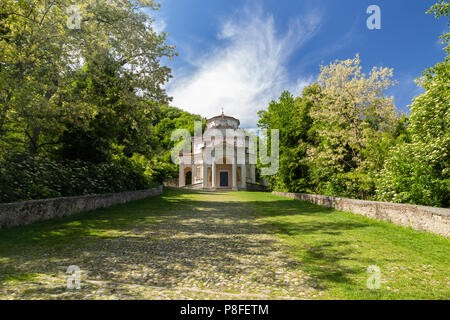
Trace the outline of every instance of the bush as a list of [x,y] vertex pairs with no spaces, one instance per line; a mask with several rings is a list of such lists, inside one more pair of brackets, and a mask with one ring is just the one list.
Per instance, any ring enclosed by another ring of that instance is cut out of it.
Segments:
[[68,196],[109,193],[146,189],[156,185],[143,167],[131,159],[122,159],[104,163],[95,164],[77,160],[58,162],[41,157],[24,153],[15,153],[0,159],[0,203]]
[[377,189],[378,200],[384,201],[415,204],[442,207],[450,207],[450,171],[448,170],[449,160],[448,152],[450,145],[450,140],[448,136],[446,141],[436,139],[436,142],[422,143],[418,142],[402,144],[393,149],[391,158],[386,161],[385,167],[381,172],[378,178]]

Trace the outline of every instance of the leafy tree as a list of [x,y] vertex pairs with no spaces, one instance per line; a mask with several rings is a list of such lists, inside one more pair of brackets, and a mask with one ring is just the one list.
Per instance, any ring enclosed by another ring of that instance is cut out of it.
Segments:
[[124,146],[120,151],[130,158],[133,153],[148,154],[148,140],[151,134],[152,119],[155,115],[156,104],[148,100],[144,100],[136,95],[129,75],[120,73],[120,64],[107,54],[95,56],[95,60],[87,62],[83,68],[73,77],[73,81],[65,92],[65,103],[89,105],[95,112],[91,117],[79,117],[76,122],[69,122],[65,125],[66,129],[60,138],[61,146],[57,148],[57,154],[64,159],[78,159],[93,162],[103,162],[110,158],[117,150],[116,146]]
[[411,106],[410,124],[408,131],[411,137],[411,143],[402,143],[391,151],[392,156],[386,163],[380,176],[378,190],[380,200],[421,204],[446,207],[450,207],[450,110],[448,102],[450,101],[450,91],[448,83],[450,83],[450,62],[446,61],[435,67],[431,79],[429,70],[420,82],[427,91],[416,98]]
[[155,110],[155,116],[152,123],[153,127],[152,135],[149,139],[149,149],[151,153],[151,164],[148,166],[153,168],[155,175],[162,176],[169,178],[178,176],[178,170],[177,165],[173,164],[171,160],[171,151],[176,142],[171,140],[171,135],[174,129],[188,129],[193,137],[194,133],[194,121],[202,121],[203,125],[203,129],[205,129],[206,123],[205,119],[202,119],[201,116],[192,114],[175,107],[160,105]]
[[311,116],[313,120],[313,130],[317,137],[318,145],[309,151],[312,178],[318,192],[330,195],[340,195],[366,198],[374,192],[374,184],[373,173],[382,167],[383,161],[389,147],[394,141],[394,134],[398,119],[393,100],[385,95],[384,90],[393,84],[392,78],[393,70],[388,68],[380,67],[374,67],[368,75],[363,73],[358,54],[354,59],[334,62],[327,66],[322,66],[318,81],[321,88],[320,95],[311,110]]
[[[151,0],[88,0],[75,4],[70,0],[5,0],[0,3],[0,158],[5,164],[27,156],[51,168],[60,166],[66,170],[66,161],[74,161],[84,168],[102,168],[102,177],[106,175],[113,180],[115,173],[123,175],[116,178],[119,184],[126,178],[125,172],[133,172],[134,176],[127,185],[143,186],[150,178],[160,181],[166,176],[178,172],[163,160],[170,144],[152,136],[153,132],[167,139],[164,133],[158,133],[161,128],[153,128],[166,116],[158,114],[161,105],[167,104],[171,99],[167,96],[163,86],[171,76],[170,69],[160,63],[162,57],[171,59],[175,55],[174,47],[166,44],[166,33],[157,34],[152,28],[152,18],[143,9],[158,9],[159,5]],[[51,180],[62,184],[64,175],[48,178],[50,170],[16,190],[10,183],[18,173],[19,166],[10,165],[2,170],[2,177],[11,177],[2,186],[3,190],[22,199],[39,196],[40,185],[52,189],[51,194],[55,195],[65,188],[78,190],[70,181],[57,191],[47,184]],[[97,185],[88,190],[104,191],[121,190],[105,186],[100,190]],[[79,11],[79,28],[69,28]],[[170,119],[177,126],[184,122],[175,116]],[[91,179],[90,172],[83,171],[86,179]],[[178,117],[191,115],[180,111]],[[31,190],[31,196],[20,191]],[[99,183],[107,180],[100,178]],[[83,178],[82,171],[78,177]]]
[[[448,54],[444,61],[429,69],[425,70],[418,82],[427,92],[415,98],[411,106],[410,123],[407,130],[411,140],[402,143],[392,150],[392,157],[387,161],[384,169],[379,178],[379,199],[388,201],[412,203],[436,206],[450,207],[450,110],[449,106],[450,96],[450,63]],[[435,12],[436,17],[449,15],[449,3],[441,1],[431,8],[429,12]],[[450,39],[448,32],[444,39],[444,43],[448,43]],[[448,44],[445,51],[450,54]]]
[[78,4],[81,20],[80,29],[72,29],[67,26],[73,13],[66,11],[73,3],[68,0],[45,1],[41,0],[26,0],[20,1],[6,0],[0,6],[1,28],[0,50],[2,53],[0,75],[0,139],[7,140],[22,135],[23,143],[28,142],[29,152],[36,153],[42,146],[59,143],[56,136],[65,130],[64,124],[78,121],[80,114],[94,116],[97,110],[92,110],[90,105],[64,103],[64,88],[73,81],[72,76],[81,68],[85,61],[93,61],[100,55],[108,54],[120,69],[120,74],[127,78],[135,93],[145,99],[166,103],[168,99],[162,86],[170,77],[170,69],[160,65],[160,57],[173,58],[174,48],[164,43],[166,34],[158,34],[154,32],[151,25],[152,19],[141,10],[145,7],[157,10],[158,6],[151,0],[130,0],[108,1],[88,0]]
[[[427,14],[432,13],[434,13],[436,18],[445,17],[449,15],[450,13],[450,3],[445,0],[439,0],[439,2],[435,4],[426,12]],[[445,48],[446,52],[450,55],[450,32],[447,32],[447,33],[439,37],[443,40],[443,44],[448,44]],[[448,25],[450,28],[450,18],[448,21]]]
[[316,83],[305,88],[301,97],[294,98],[288,91],[284,91],[281,95],[278,101],[272,101],[269,105],[268,110],[262,110],[258,112],[259,117],[258,126],[264,129],[280,129],[279,156],[279,169],[276,175],[268,177],[270,187],[275,190],[282,190],[296,192],[302,192],[308,190],[310,185],[308,165],[305,161],[306,154],[310,141],[308,133],[312,124],[312,120],[310,116],[310,110],[313,103],[312,98],[320,89]]

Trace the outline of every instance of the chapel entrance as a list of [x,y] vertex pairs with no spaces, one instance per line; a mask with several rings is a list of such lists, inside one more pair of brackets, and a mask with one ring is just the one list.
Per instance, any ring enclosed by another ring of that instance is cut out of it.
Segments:
[[228,187],[229,183],[228,185],[228,172],[220,172],[220,186],[223,187]]
[[192,183],[192,171],[188,171],[187,173],[186,171],[185,178],[185,185],[191,185]]

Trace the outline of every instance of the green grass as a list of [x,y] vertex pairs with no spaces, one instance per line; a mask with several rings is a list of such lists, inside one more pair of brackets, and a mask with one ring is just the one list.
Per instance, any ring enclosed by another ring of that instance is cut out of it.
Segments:
[[[283,256],[286,263],[280,267],[286,277],[307,275],[304,284],[314,289],[303,297],[327,299],[450,299],[450,240],[440,236],[407,228],[266,193],[240,192],[211,193],[199,191],[169,189],[163,195],[94,211],[20,227],[0,230],[0,299],[51,299],[172,298],[229,298],[217,294],[178,290],[196,283],[195,288],[240,293],[242,283],[233,280],[241,277],[247,294],[260,294],[263,288],[271,288],[270,299],[288,295],[275,290],[277,285],[284,286],[284,282],[278,282],[265,275],[245,275],[264,269],[264,264],[269,265],[278,242],[282,244]],[[72,264],[79,265],[83,271],[83,277],[103,284],[83,283],[83,290],[67,291],[65,285],[67,267]],[[381,269],[381,289],[369,290],[366,284],[369,275],[366,268],[372,264]],[[251,261],[253,253],[262,264],[258,267]],[[216,286],[212,279],[220,279],[225,287]],[[285,285],[285,291],[294,296],[290,285]],[[149,284],[169,289],[150,289]],[[217,266],[214,275],[210,273],[211,266]],[[127,282],[139,287],[126,287]],[[267,266],[267,272],[272,272],[272,266]],[[239,255],[248,259],[240,262]],[[249,295],[240,299],[253,298]]]
[[[342,299],[450,299],[450,240],[444,237],[399,226],[386,222],[378,221],[350,213],[335,210],[300,201],[273,195],[253,193],[241,193],[241,197],[250,203],[269,229],[273,231],[291,246],[292,254],[300,260],[303,269],[311,275],[321,280],[321,288],[325,293],[321,298]],[[371,265],[379,266],[381,273],[381,285],[379,290],[368,290],[366,283],[369,276],[366,268]]]

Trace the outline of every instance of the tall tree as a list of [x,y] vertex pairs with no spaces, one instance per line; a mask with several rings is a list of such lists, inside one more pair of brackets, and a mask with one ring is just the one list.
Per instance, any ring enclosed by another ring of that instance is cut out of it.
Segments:
[[387,97],[384,91],[394,83],[392,79],[393,69],[381,67],[374,67],[367,76],[362,71],[359,55],[353,59],[334,62],[327,66],[322,66],[318,80],[321,87],[320,96],[311,111],[311,116],[314,122],[313,128],[319,143],[317,147],[312,148],[309,152],[313,178],[319,192],[332,195],[336,194],[365,197],[373,191],[374,184],[371,172],[381,166],[382,162],[373,156],[393,134],[398,118],[393,102],[393,98]]
[[[70,119],[77,122],[80,116],[92,116],[97,112],[85,104],[64,104],[64,88],[71,83],[73,74],[82,67],[85,61],[92,61],[101,54],[107,53],[119,66],[121,75],[127,77],[134,92],[143,98],[163,102],[168,100],[162,85],[170,78],[170,69],[160,65],[161,57],[173,58],[174,48],[165,43],[166,34],[157,34],[152,28],[152,19],[142,11],[146,8],[157,10],[159,6],[150,0],[127,0],[109,1],[87,0],[73,7],[73,2],[69,0],[24,0],[20,1],[4,0],[0,7],[1,34],[0,45],[1,58],[0,109],[0,138],[6,138],[8,131],[21,132],[28,143],[30,152],[37,152],[42,146],[59,142],[54,136],[54,131],[64,132],[63,123],[67,123]],[[80,18],[79,28],[74,22]]]
[[272,189],[285,191],[300,192],[309,191],[310,183],[308,166],[306,162],[306,153],[310,143],[309,131],[312,124],[312,120],[310,116],[310,111],[314,98],[320,90],[318,84],[313,84],[304,89],[301,97],[294,97],[288,91],[284,91],[278,100],[270,103],[267,110],[262,110],[258,112],[259,117],[258,126],[264,129],[276,129],[280,130],[279,139],[279,168],[277,174],[268,177],[269,184]]
[[120,64],[107,53],[96,56],[94,60],[86,62],[83,68],[74,75],[72,82],[65,91],[64,103],[71,105],[83,104],[91,107],[96,112],[90,117],[80,117],[74,122],[68,121],[65,125],[65,130],[60,138],[61,144],[55,151],[62,159],[78,159],[93,162],[102,162],[108,159],[120,149],[120,152],[129,157],[134,153],[149,155],[148,149],[149,145],[148,141],[151,135],[152,120],[155,116],[156,106],[151,100],[145,100],[138,96],[134,90],[129,75],[120,73]]
[[[427,91],[415,98],[410,108],[411,110],[408,129],[410,140],[399,145],[391,151],[391,157],[387,162],[378,182],[379,199],[388,201],[412,203],[445,207],[450,207],[450,109],[449,105],[450,99],[450,69],[449,50],[450,32],[443,36],[447,56],[444,61],[424,71],[423,76],[416,81]],[[450,3],[442,0],[430,8],[429,13],[434,12],[437,18],[450,15]]]

